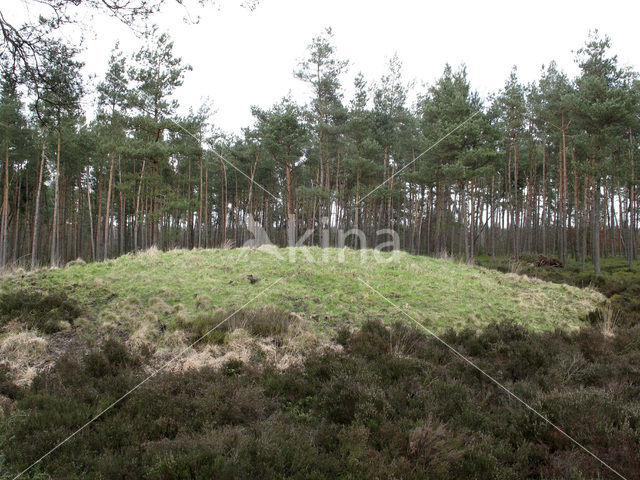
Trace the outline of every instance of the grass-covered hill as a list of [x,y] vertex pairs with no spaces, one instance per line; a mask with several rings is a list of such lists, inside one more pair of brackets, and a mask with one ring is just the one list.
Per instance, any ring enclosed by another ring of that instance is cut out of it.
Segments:
[[[153,250],[96,264],[75,263],[64,268],[6,275],[0,281],[0,480],[10,479],[133,387],[135,391],[20,478],[34,479],[127,478],[161,479],[312,478],[500,479],[616,478],[612,472],[514,400],[412,322],[359,279],[444,336],[445,340],[629,479],[640,473],[639,403],[640,327],[627,327],[612,334],[581,320],[605,298],[596,292],[452,262],[403,254],[379,263],[372,253],[321,249],[160,251]],[[184,349],[235,311],[235,315],[192,348]],[[144,379],[164,365],[160,372],[137,388]]]
[[[108,338],[118,338],[134,349],[143,346],[153,352],[151,364],[161,364],[232,314],[232,318],[212,332],[180,361],[182,366],[219,365],[230,358],[249,359],[254,352],[269,352],[283,367],[297,362],[320,345],[330,345],[341,327],[353,328],[373,319],[387,324],[412,322],[403,311],[433,331],[469,328],[473,330],[504,321],[514,322],[532,331],[569,330],[586,324],[585,317],[596,309],[605,297],[593,290],[545,282],[538,279],[460,264],[453,261],[398,253],[310,248],[284,249],[264,248],[257,249],[148,251],[92,264],[76,261],[63,268],[8,274],[0,279],[0,351],[18,383],[28,385],[39,371],[48,368],[71,347],[82,350],[100,346]],[[238,338],[237,328],[250,334],[248,338]],[[273,349],[272,338],[277,338],[277,348]]]
[[222,362],[226,354],[238,356],[251,350],[244,345],[230,346],[227,336],[237,325],[258,331],[266,338],[271,338],[294,321],[298,333],[280,346],[286,349],[279,358],[285,365],[304,356],[309,348],[330,342],[339,327],[356,327],[369,320],[378,320],[389,325],[397,321],[411,323],[405,312],[433,331],[468,328],[477,329],[492,323],[511,321],[533,331],[576,328],[584,324],[588,314],[598,308],[604,297],[594,290],[546,282],[525,276],[468,266],[452,261],[399,253],[311,248],[282,249],[264,247],[257,249],[147,251],[106,261],[87,264],[79,260],[61,268],[9,274],[0,279],[0,350],[22,383],[29,383],[36,373],[50,365],[66,351],[69,344],[79,344],[89,349],[114,336],[133,346],[148,345],[153,348],[156,362],[162,362],[238,310],[231,320],[210,334],[203,342],[211,351],[194,353],[184,362],[196,365]]
[[[4,293],[23,287],[63,293],[80,302],[95,323],[116,316],[125,323],[127,306],[138,305],[145,311],[155,311],[158,303],[180,313],[185,318],[205,310],[239,308],[275,282],[267,292],[250,303],[252,307],[270,305],[295,314],[319,326],[330,326],[346,320],[356,325],[367,319],[381,319],[387,322],[407,319],[400,311],[364,284],[361,280],[433,329],[480,327],[491,322],[512,320],[534,330],[577,327],[584,316],[597,307],[603,297],[595,291],[548,283],[514,274],[503,274],[492,270],[468,266],[455,262],[399,253],[394,256],[367,251],[309,248],[287,249],[260,249],[150,251],[92,264],[74,263],[64,268],[6,277],[0,284]],[[171,322],[171,315],[163,314],[161,320]]]

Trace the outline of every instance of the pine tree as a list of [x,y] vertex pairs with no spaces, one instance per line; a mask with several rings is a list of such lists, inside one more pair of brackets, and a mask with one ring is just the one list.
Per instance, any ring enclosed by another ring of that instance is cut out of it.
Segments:
[[608,56],[610,41],[608,37],[600,38],[597,31],[591,34],[585,46],[577,51],[577,61],[581,69],[581,76],[576,80],[577,90],[572,100],[572,109],[586,135],[589,174],[592,186],[592,210],[591,214],[592,242],[592,255],[595,273],[600,275],[602,195],[602,179],[612,167],[612,152],[615,146],[616,137],[622,132],[629,119],[629,104],[626,96],[625,81],[628,75],[625,71],[619,68],[616,56]]
[[[18,84],[17,79],[10,71],[3,67],[3,79],[0,85],[0,134],[2,149],[2,167],[1,171],[2,197],[0,211],[0,269],[5,268],[9,261],[9,192],[11,185],[11,178],[19,164],[25,161],[30,139],[25,119],[22,112],[22,103],[17,88]],[[18,230],[19,226],[15,219],[14,229]]]
[[53,217],[51,222],[50,257],[51,268],[58,265],[61,248],[59,227],[60,223],[60,183],[62,150],[62,131],[66,128],[74,129],[74,123],[78,121],[80,110],[80,99],[83,93],[83,86],[80,74],[82,64],[74,59],[78,52],[61,43],[50,49],[43,67],[46,77],[45,88],[35,104],[35,109],[43,124],[55,131],[55,153],[56,162],[54,172],[54,198]]
[[[184,74],[192,68],[183,64],[182,59],[173,55],[173,43],[166,33],[159,34],[155,26],[145,34],[146,45],[134,56],[135,65],[129,69],[130,79],[135,85],[131,99],[131,105],[139,113],[132,119],[136,141],[133,147],[142,162],[140,181],[142,186],[144,168],[147,162],[151,163],[150,173],[147,169],[151,191],[150,210],[147,215],[151,222],[151,234],[150,245],[159,244],[159,225],[162,207],[160,200],[164,186],[161,180],[161,174],[167,170],[170,153],[163,133],[168,129],[174,129],[178,127],[171,118],[179,104],[172,96],[177,88],[183,84]],[[140,200],[137,194],[134,231],[134,250],[138,249],[138,235],[140,214],[139,209]]]
[[302,120],[301,112],[289,99],[285,98],[279,103],[267,111],[254,107],[252,112],[257,121],[256,134],[263,147],[284,170],[284,183],[286,187],[284,194],[286,201],[286,224],[289,229],[294,229],[297,216],[294,212],[293,179],[294,172],[303,155],[307,140],[307,130]]

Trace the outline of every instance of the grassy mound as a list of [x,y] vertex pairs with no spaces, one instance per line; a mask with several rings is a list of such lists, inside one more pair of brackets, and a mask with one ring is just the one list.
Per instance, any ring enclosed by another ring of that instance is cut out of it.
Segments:
[[546,281],[571,285],[582,287],[589,286],[596,289],[608,298],[609,309],[614,312],[616,324],[630,326],[640,324],[640,267],[636,261],[633,268],[629,270],[627,260],[621,257],[606,257],[601,259],[602,274],[598,275],[594,273],[593,265],[588,262],[583,270],[581,263],[571,259],[567,261],[566,268],[539,268],[535,266],[537,255],[522,255],[518,264],[512,258],[504,257],[493,258],[486,256],[477,258],[477,262],[483,266],[505,272],[514,271]]
[[158,314],[161,321],[170,322],[177,311],[187,321],[202,310],[240,308],[269,286],[278,281],[271,289],[250,303],[252,307],[272,305],[322,326],[331,326],[346,318],[357,326],[368,319],[379,319],[388,322],[408,320],[400,311],[360,281],[364,281],[394,303],[431,328],[440,331],[450,328],[478,328],[493,322],[514,321],[534,330],[580,327],[581,320],[604,299],[594,290],[549,283],[540,280],[452,262],[400,253],[311,248],[281,249],[262,249],[149,251],[99,263],[74,265],[64,268],[5,278],[0,283],[0,289],[6,292],[21,287],[35,287],[50,292],[64,292],[95,316],[112,314],[122,319],[125,305],[137,304],[144,311]]
[[[10,478],[162,365],[162,371],[35,468],[26,478],[228,478],[383,478],[608,478],[605,470],[416,326],[376,291],[420,321],[443,334],[444,339],[577,438],[631,478],[638,473],[638,418],[637,392],[638,327],[608,335],[581,320],[605,298],[598,292],[433,258],[331,249],[149,251],[95,264],[75,263],[64,268],[0,277],[0,479]],[[191,348],[186,347],[209,331],[209,335]]]

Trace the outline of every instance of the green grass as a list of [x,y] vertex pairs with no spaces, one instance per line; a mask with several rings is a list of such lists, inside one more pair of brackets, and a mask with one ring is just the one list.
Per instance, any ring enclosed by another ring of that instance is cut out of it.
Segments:
[[601,262],[601,274],[596,276],[592,262],[587,262],[583,270],[581,263],[573,259],[568,260],[565,268],[536,268],[537,254],[522,254],[519,263],[508,257],[498,257],[480,256],[476,260],[479,265],[505,272],[515,271],[520,274],[559,284],[567,284],[579,287],[592,287],[607,297],[607,310],[613,314],[617,324],[630,326],[640,324],[640,267],[638,262],[634,262],[633,268],[629,270],[627,260],[621,257],[602,257]]
[[[493,322],[513,320],[533,330],[578,327],[588,312],[593,311],[604,298],[593,289],[583,289],[478,267],[470,267],[459,263],[396,252],[396,255],[375,253],[386,262],[378,262],[372,251],[307,248],[290,249],[176,250],[165,252],[154,250],[97,263],[71,265],[64,268],[8,275],[0,279],[0,292],[8,292],[22,286],[67,294],[84,306],[90,320],[102,317],[118,321],[133,303],[141,312],[153,312],[162,320],[169,320],[178,313],[187,320],[199,311],[240,308],[272,284],[269,290],[251,302],[251,307],[272,306],[292,312],[320,327],[337,325],[347,319],[357,326],[369,318],[391,323],[397,320],[409,321],[399,310],[363,284],[360,278],[419,321],[438,331],[448,328],[480,327]],[[260,280],[254,284],[249,283],[248,274]]]

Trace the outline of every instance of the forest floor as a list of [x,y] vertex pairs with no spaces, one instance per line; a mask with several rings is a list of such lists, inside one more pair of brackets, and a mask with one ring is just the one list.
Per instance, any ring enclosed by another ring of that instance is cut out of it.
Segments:
[[338,249],[262,249],[148,251],[98,263],[73,262],[64,268],[12,273],[0,278],[0,479],[10,478],[150,375],[155,376],[21,478],[295,478],[613,478],[611,471],[514,400],[412,322],[403,311],[438,335],[537,409],[627,478],[636,478],[640,470],[640,326],[606,324],[612,302],[594,288],[542,281],[534,270],[524,275],[505,260],[493,260],[489,268],[467,266],[454,261],[409,255],[342,250]]

